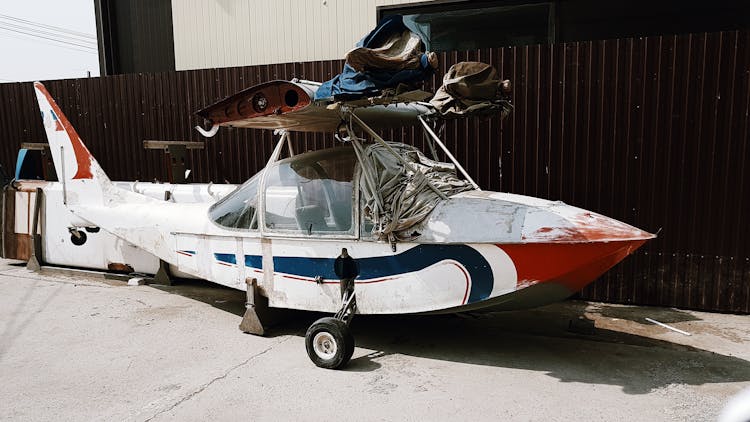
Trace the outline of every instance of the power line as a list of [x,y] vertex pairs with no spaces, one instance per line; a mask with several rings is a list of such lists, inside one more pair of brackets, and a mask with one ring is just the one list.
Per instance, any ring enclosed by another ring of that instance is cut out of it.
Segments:
[[58,46],[63,47],[78,47],[77,50],[82,51],[93,53],[97,53],[97,49],[88,46],[67,42],[65,41],[38,35],[31,34],[24,32],[6,28],[0,26],[0,30],[4,31],[8,31],[42,39],[56,43],[59,43]]
[[97,49],[89,45],[75,43],[42,35],[6,27],[5,27],[0,24],[0,30],[9,31],[25,35],[44,39],[60,43],[83,48],[93,52],[99,51]]
[[48,41],[43,39],[31,38],[24,37],[9,33],[0,32],[0,35],[4,35],[4,36],[22,40],[34,42],[38,42],[53,46],[70,50],[92,54],[97,54],[97,52],[89,48],[84,49],[71,46],[63,44],[58,44],[58,41]]
[[71,30],[66,28],[54,26],[28,20],[19,18],[12,16],[0,14],[0,19],[11,20],[27,24],[33,25],[60,32],[64,32],[69,34],[92,39],[96,39],[96,36],[92,34],[76,31]]
[[29,28],[27,27],[6,22],[0,22],[0,27],[13,28],[18,30],[25,31],[33,32],[34,34],[38,34],[55,37],[59,37],[63,40],[68,41],[74,43],[83,43],[87,46],[95,49],[97,44],[96,40],[84,40],[79,38],[75,38],[64,34],[60,34],[42,29]]

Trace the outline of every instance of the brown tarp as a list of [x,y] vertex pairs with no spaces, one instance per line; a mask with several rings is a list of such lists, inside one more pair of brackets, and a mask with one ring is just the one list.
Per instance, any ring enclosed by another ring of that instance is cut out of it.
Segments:
[[443,78],[443,84],[430,102],[442,118],[468,117],[474,115],[488,115],[500,112],[503,118],[511,111],[512,107],[508,99],[508,93],[510,89],[509,82],[500,79],[494,67],[480,62],[461,62],[452,66]]

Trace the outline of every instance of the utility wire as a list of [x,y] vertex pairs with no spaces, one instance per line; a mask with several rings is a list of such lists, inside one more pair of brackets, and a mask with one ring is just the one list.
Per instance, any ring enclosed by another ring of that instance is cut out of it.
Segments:
[[50,41],[42,39],[30,38],[25,37],[16,35],[11,33],[7,33],[0,31],[0,35],[26,41],[38,42],[57,47],[75,51],[82,52],[90,54],[97,54],[98,52],[89,48],[84,49],[71,46],[64,44],[58,44],[58,41]]
[[52,33],[32,31],[21,27],[7,26],[4,22],[0,22],[0,29],[5,29],[5,30],[18,32],[33,37],[46,38],[54,40],[55,42],[68,43],[84,48],[93,50],[97,50],[98,48],[96,43],[90,44],[75,39],[65,38]]
[[40,38],[60,43],[83,48],[88,50],[92,52],[97,52],[97,48],[95,48],[89,45],[75,43],[38,34],[23,31],[5,27],[0,24],[0,30],[9,31],[26,35]]
[[71,42],[88,44],[92,46],[92,47],[96,47],[97,42],[95,39],[91,40],[78,38],[65,34],[61,34],[56,32],[43,29],[30,28],[26,26],[18,25],[12,23],[0,21],[0,26],[18,29],[19,30],[28,31],[49,36],[59,37],[66,40]]
[[22,23],[33,25],[44,28],[66,33],[77,36],[92,39],[96,39],[96,36],[92,34],[83,32],[75,31],[65,28],[44,24],[15,17],[7,15],[0,14],[0,19],[13,20]]

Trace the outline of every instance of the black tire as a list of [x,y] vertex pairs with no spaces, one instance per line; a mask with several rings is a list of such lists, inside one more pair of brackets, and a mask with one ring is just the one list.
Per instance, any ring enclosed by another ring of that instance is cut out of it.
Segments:
[[72,233],[70,238],[71,242],[72,243],[77,246],[80,246],[86,243],[87,239],[87,236],[85,232],[80,230],[76,230],[78,236]]
[[[316,366],[328,369],[339,369],[346,365],[352,357],[354,349],[354,339],[347,324],[337,319],[330,317],[325,317],[314,322],[309,328],[306,333],[305,340],[306,350],[309,357]],[[325,346],[319,344],[316,351],[315,343],[317,334],[321,334],[318,340],[322,342],[326,341],[330,343],[328,348],[335,350],[330,356],[325,356],[325,353],[319,353],[320,349]]]

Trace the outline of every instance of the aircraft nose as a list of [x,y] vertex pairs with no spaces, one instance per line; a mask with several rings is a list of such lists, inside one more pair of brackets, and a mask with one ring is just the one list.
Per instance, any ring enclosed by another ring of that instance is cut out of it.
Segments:
[[628,240],[649,239],[655,237],[654,235],[635,227],[614,219],[588,211],[584,211],[566,219],[575,225],[577,231],[589,241],[624,240]]
[[587,242],[601,242],[650,239],[656,236],[625,223],[596,213],[563,204],[549,209],[542,213],[534,213],[530,220],[528,213],[525,227],[524,240],[529,241]]

